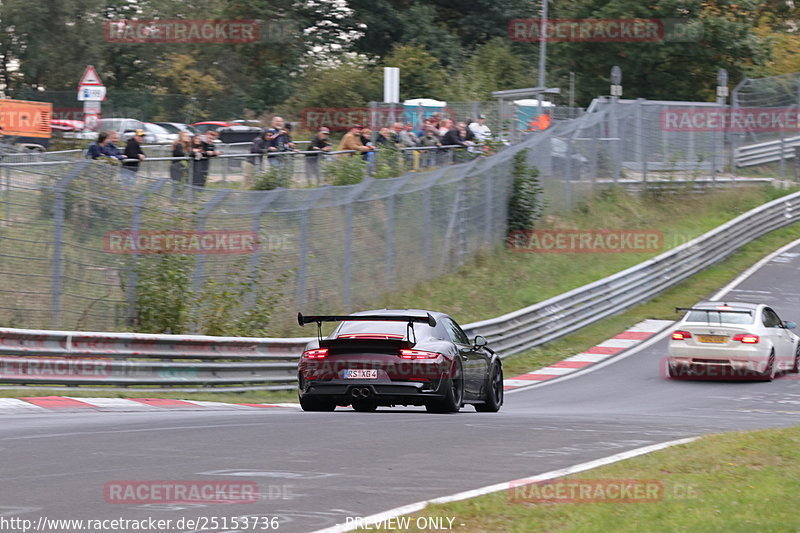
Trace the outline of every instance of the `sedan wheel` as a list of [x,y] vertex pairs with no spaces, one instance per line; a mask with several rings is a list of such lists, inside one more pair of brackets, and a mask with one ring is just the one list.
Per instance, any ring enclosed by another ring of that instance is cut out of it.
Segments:
[[791,371],[792,373],[796,373],[800,372],[800,343],[799,343],[796,349],[793,367],[792,367]]
[[500,363],[494,362],[488,380],[486,390],[485,403],[481,404],[475,404],[475,410],[479,412],[498,412],[503,403],[504,394],[503,379],[503,372]]
[[761,375],[761,380],[771,382],[774,378],[776,373],[775,366],[775,355],[774,350],[770,354],[767,363],[766,367],[764,371]]
[[334,411],[336,407],[336,403],[334,402],[323,400],[316,398],[306,398],[300,397],[299,402],[303,411],[320,412],[329,412]]
[[375,412],[378,406],[376,402],[372,401],[360,401],[358,402],[353,402],[352,407],[355,411],[360,412]]

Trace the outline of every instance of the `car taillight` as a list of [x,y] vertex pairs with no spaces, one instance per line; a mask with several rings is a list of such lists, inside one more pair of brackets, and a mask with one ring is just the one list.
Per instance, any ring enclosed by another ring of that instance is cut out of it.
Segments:
[[750,344],[755,344],[759,342],[759,336],[752,334],[737,334],[731,339],[734,341],[739,341],[743,343]]
[[307,350],[303,352],[302,357],[308,359],[323,359],[327,357],[328,353],[328,348],[319,348],[315,349]]
[[440,354],[436,352],[433,352],[421,350],[405,349],[400,349],[400,357],[407,359],[432,359],[438,357]]
[[683,340],[687,339],[692,338],[692,336],[690,332],[678,330],[679,331],[674,331],[671,336],[672,340]]

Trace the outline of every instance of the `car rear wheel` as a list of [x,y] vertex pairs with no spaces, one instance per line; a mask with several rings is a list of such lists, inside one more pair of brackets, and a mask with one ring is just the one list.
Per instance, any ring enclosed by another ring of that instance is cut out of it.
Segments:
[[791,370],[792,373],[796,373],[800,372],[800,342],[796,348],[794,362],[793,366]]
[[306,398],[300,397],[299,402],[303,411],[322,412],[329,412],[334,411],[336,407],[336,403],[316,398]]
[[486,390],[485,403],[474,405],[476,411],[481,412],[498,412],[503,403],[503,395],[504,391],[503,384],[503,373],[500,363],[494,362],[488,378]]
[[453,365],[453,370],[450,377],[445,385],[446,389],[445,395],[442,399],[432,400],[425,405],[428,412],[437,413],[447,413],[458,412],[461,407],[463,399],[463,374],[460,362],[456,359]]
[[770,353],[764,372],[760,375],[761,380],[769,382],[773,380],[776,374],[775,367],[775,354],[774,350]]
[[352,407],[355,411],[360,412],[375,412],[378,406],[376,402],[372,401],[360,401],[358,402],[353,402]]

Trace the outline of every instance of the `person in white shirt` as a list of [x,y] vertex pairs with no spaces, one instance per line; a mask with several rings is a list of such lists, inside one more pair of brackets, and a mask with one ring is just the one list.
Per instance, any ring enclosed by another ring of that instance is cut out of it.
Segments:
[[472,122],[468,127],[472,132],[475,137],[475,141],[480,144],[490,139],[491,137],[491,130],[486,124],[486,116],[482,114],[478,116],[477,122]]

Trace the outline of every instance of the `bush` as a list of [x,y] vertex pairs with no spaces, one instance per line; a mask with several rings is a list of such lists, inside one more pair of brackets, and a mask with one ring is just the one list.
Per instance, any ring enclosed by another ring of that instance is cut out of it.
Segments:
[[508,217],[508,231],[532,229],[535,221],[541,218],[545,204],[542,198],[542,189],[537,168],[528,166],[526,159],[528,150],[521,150],[514,155],[512,173],[514,178],[511,196],[509,200]]
[[267,164],[268,169],[259,174],[255,177],[254,190],[271,190],[279,188],[289,188],[291,185],[293,172],[292,165],[287,163],[278,165]]
[[357,155],[351,156],[345,155],[338,158],[324,167],[324,174],[326,182],[335,185],[349,185],[359,183],[367,176],[368,168],[367,162]]

